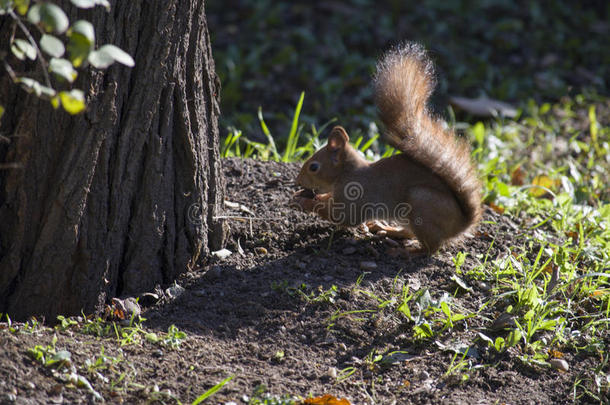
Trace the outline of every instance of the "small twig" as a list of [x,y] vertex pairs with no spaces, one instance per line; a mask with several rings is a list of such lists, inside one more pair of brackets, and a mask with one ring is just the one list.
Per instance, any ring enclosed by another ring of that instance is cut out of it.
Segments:
[[20,18],[15,15],[14,11],[9,9],[9,15],[14,19],[21,30],[35,49],[39,58],[39,62],[42,67],[42,69],[47,87],[52,88],[52,85],[46,67],[48,64],[42,53],[39,48],[36,42],[31,35],[29,31],[22,22]]
[[213,219],[230,219],[251,220],[268,220],[279,221],[284,219],[285,218],[275,217],[256,217],[236,216],[227,215],[225,216],[214,216]]
[[10,66],[6,61],[7,60],[3,60],[5,69],[13,82],[16,83],[18,82],[18,78],[13,70]]

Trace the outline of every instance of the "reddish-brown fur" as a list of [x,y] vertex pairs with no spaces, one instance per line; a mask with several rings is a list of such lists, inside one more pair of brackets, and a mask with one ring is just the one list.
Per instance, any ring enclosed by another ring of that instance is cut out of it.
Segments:
[[460,235],[481,219],[480,184],[471,160],[469,146],[455,137],[442,121],[433,117],[428,111],[427,102],[435,83],[431,63],[421,45],[407,43],[389,52],[379,61],[374,81],[376,102],[381,120],[385,126],[388,142],[403,153],[370,164],[348,143],[349,137],[342,127],[333,127],[327,145],[315,153],[304,165],[296,180],[300,185],[319,194],[313,199],[297,194],[294,199],[304,210],[314,212],[326,219],[348,226],[354,226],[371,219],[393,219],[410,228],[428,253],[433,253],[444,243]]

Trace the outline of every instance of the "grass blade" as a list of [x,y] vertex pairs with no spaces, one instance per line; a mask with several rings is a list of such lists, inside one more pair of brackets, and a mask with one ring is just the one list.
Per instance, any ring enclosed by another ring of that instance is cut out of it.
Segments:
[[260,122],[261,128],[263,132],[267,138],[270,150],[273,155],[275,161],[280,161],[280,155],[278,154],[276,146],[273,138],[264,120],[261,107],[259,107],[258,112],[258,117]]
[[296,107],[295,110],[291,126],[285,151],[284,156],[282,160],[284,162],[289,162],[294,155],[298,141],[300,130],[298,123],[299,118],[303,103],[304,99],[305,92],[302,92]]
[[230,376],[220,382],[201,395],[196,399],[192,402],[192,405],[196,405],[202,402],[212,395],[214,394],[218,391],[231,380],[235,377],[234,376]]

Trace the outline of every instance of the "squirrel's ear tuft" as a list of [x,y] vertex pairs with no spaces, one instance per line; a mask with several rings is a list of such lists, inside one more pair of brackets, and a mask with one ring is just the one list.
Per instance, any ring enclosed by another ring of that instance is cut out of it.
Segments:
[[328,145],[331,150],[340,149],[344,148],[349,141],[349,137],[347,133],[343,127],[339,126],[335,126],[330,133],[328,141]]

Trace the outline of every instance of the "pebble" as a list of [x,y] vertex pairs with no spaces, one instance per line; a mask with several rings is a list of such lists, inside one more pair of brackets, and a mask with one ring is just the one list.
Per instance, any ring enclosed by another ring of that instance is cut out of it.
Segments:
[[408,285],[411,290],[418,291],[421,287],[421,282],[419,278],[415,277],[410,277],[408,281]]
[[356,248],[352,246],[345,247],[342,251],[343,254],[348,255],[354,254],[356,252]]
[[268,252],[266,248],[264,247],[257,247],[254,249],[256,253],[262,255],[266,255]]
[[185,291],[184,287],[181,286],[177,284],[174,284],[176,285],[170,287],[165,290],[165,293],[171,298],[176,298],[182,295]]
[[373,270],[377,268],[377,264],[375,262],[371,261],[362,261],[364,262],[360,262],[360,268],[363,270]]
[[138,303],[144,306],[151,306],[155,304],[159,299],[159,295],[155,293],[152,293],[148,292],[143,294],[139,297]]
[[549,360],[550,365],[554,368],[561,371],[567,372],[569,369],[569,365],[566,360],[554,358],[556,359],[553,359]]
[[220,249],[222,250],[214,251],[213,250],[212,255],[219,258],[220,260],[225,259],[231,255],[232,253],[230,250],[226,249]]
[[329,367],[328,374],[330,378],[335,379],[337,378],[337,369],[334,367]]

